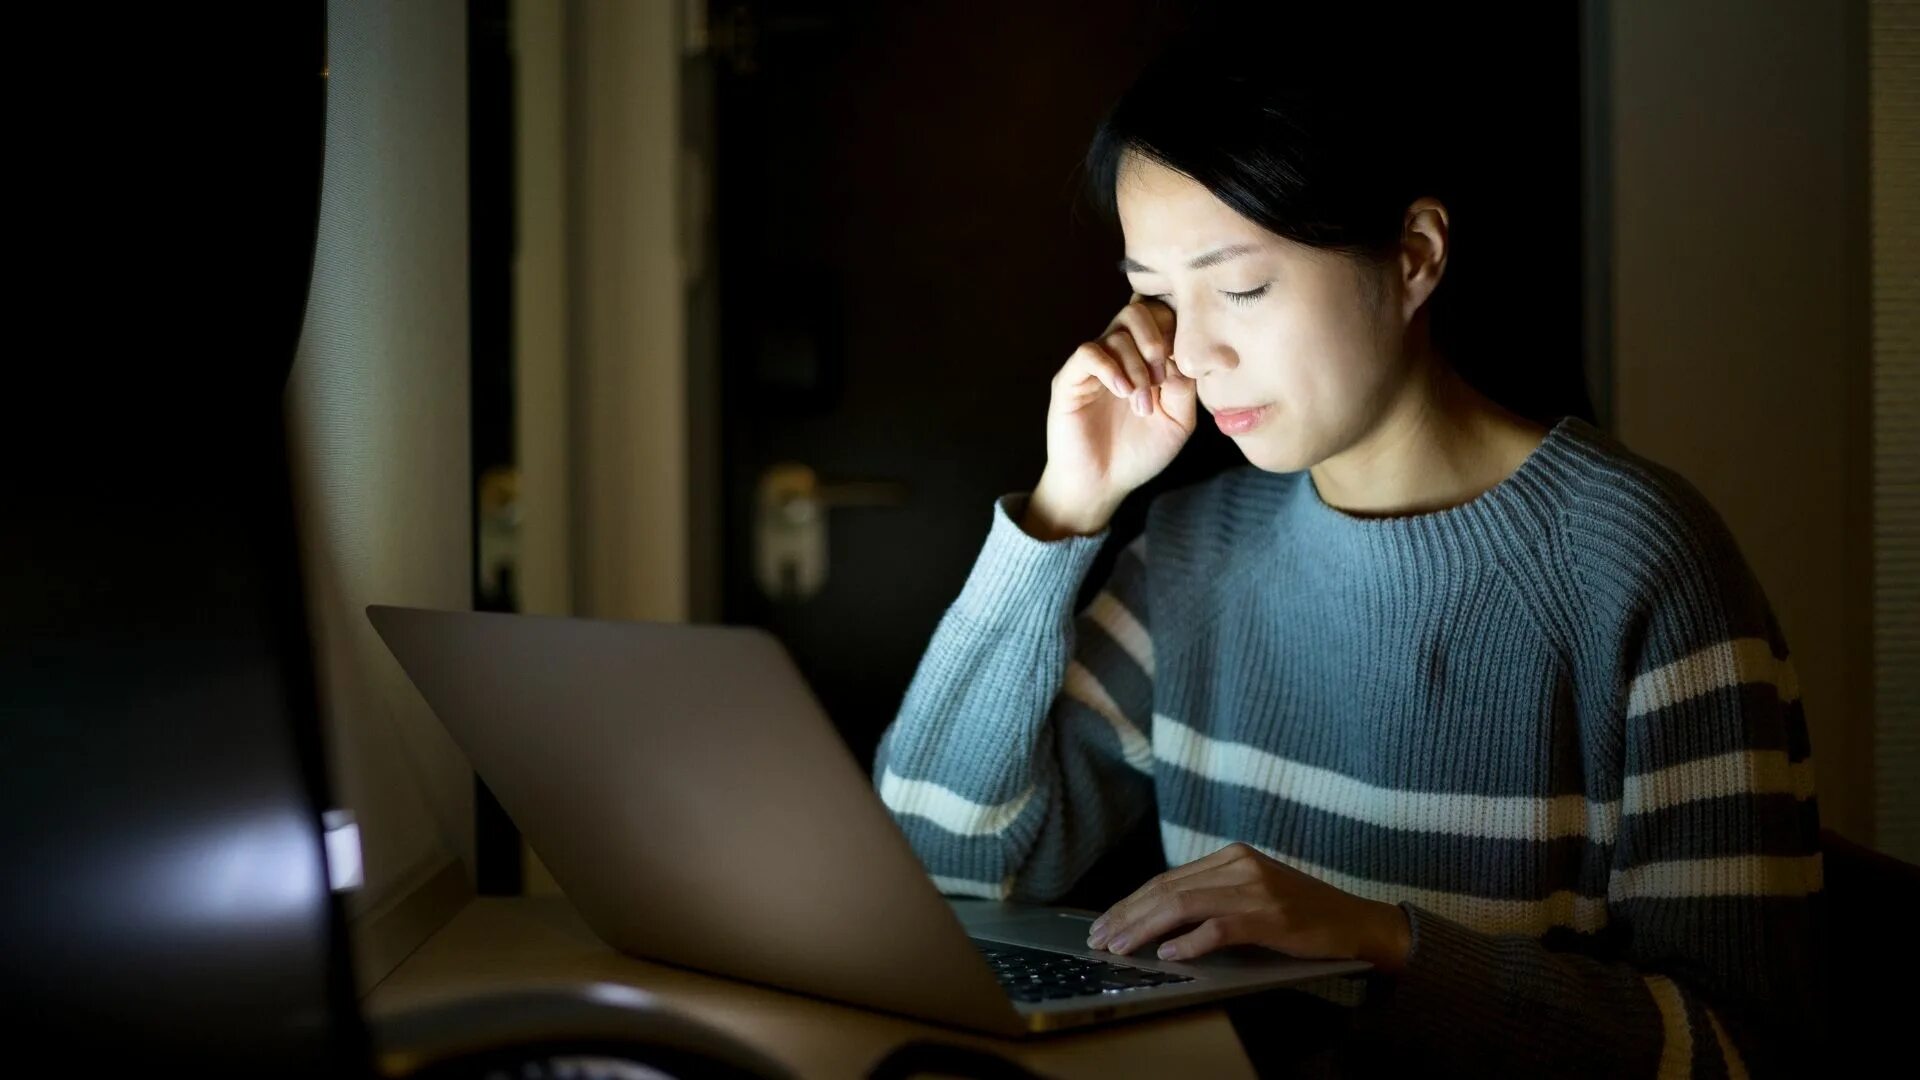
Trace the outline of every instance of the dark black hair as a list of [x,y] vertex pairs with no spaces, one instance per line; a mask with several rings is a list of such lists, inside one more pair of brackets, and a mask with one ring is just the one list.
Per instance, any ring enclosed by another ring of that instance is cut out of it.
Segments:
[[[1385,259],[1397,252],[1407,208],[1419,197],[1436,198],[1449,209],[1449,265],[1426,306],[1434,348],[1482,392],[1514,410],[1547,422],[1566,411],[1592,417],[1579,366],[1577,289],[1572,291],[1564,363],[1518,352],[1514,342],[1486,340],[1500,332],[1497,308],[1484,273],[1498,257],[1484,241],[1492,234],[1516,235],[1511,221],[1490,230],[1486,206],[1474,191],[1515,153],[1514,132],[1488,132],[1473,122],[1487,113],[1486,83],[1498,75],[1467,70],[1461,59],[1473,55],[1447,27],[1396,18],[1398,11],[1355,5],[1316,14],[1303,5],[1288,5],[1279,19],[1251,16],[1248,6],[1189,29],[1138,75],[1097,128],[1085,160],[1087,195],[1110,223],[1117,220],[1116,186],[1128,157],[1136,154],[1194,179],[1240,215],[1285,239],[1363,259]],[[1502,303],[1528,300],[1525,287],[1499,289]],[[1570,181],[1569,206],[1577,223],[1577,186]]]
[[1097,129],[1085,161],[1090,197],[1109,220],[1116,218],[1115,186],[1127,154],[1137,154],[1191,177],[1244,217],[1278,235],[1314,247],[1360,255],[1383,255],[1397,246],[1406,208],[1421,195],[1445,199],[1452,187],[1442,147],[1434,144],[1429,123],[1393,126],[1393,90],[1379,74],[1337,65],[1326,54],[1287,49],[1278,55],[1210,33],[1194,32],[1169,48],[1139,75]]

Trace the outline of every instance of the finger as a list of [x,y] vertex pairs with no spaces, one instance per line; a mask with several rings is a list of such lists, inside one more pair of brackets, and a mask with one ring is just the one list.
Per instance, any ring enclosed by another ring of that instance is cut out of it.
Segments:
[[1164,379],[1167,358],[1171,350],[1170,337],[1163,330],[1152,309],[1157,307],[1164,309],[1164,305],[1137,299],[1121,311],[1109,326],[1109,334],[1123,329],[1131,336],[1148,368],[1153,381],[1156,385]]
[[1229,859],[1201,866],[1201,860],[1157,877],[1111,908],[1089,927],[1089,946],[1096,948],[1119,937],[1124,928],[1138,921],[1142,913],[1161,902],[1164,897],[1180,889],[1246,884],[1258,878],[1257,870],[1241,866],[1237,860]]
[[1113,940],[1106,948],[1115,954],[1124,955],[1181,927],[1193,925],[1218,916],[1242,913],[1254,909],[1257,899],[1245,884],[1200,887],[1183,884],[1164,893],[1153,904],[1138,912],[1132,920],[1115,928]]
[[1116,397],[1130,397],[1136,386],[1128,379],[1124,366],[1099,342],[1086,342],[1078,347],[1056,377],[1056,387],[1068,390],[1081,390],[1085,381],[1094,379]]
[[1241,842],[1232,842],[1201,858],[1163,872],[1150,879],[1134,895],[1158,884],[1170,882],[1257,854],[1257,850]]
[[1189,932],[1170,939],[1162,944],[1155,955],[1164,960],[1190,960],[1230,945],[1259,944],[1262,940],[1262,920],[1257,914],[1240,913],[1216,916],[1208,919]]
[[1155,875],[1130,894],[1112,905],[1089,926],[1089,942],[1094,948],[1111,936],[1110,931],[1129,909],[1143,902],[1149,894],[1171,882],[1200,871],[1210,869],[1219,864],[1232,845],[1201,858]]
[[1174,350],[1176,337],[1177,315],[1172,307],[1163,301],[1155,300],[1143,300],[1146,310],[1151,314],[1160,330],[1170,358]]
[[1169,366],[1167,373],[1167,378],[1156,390],[1163,412],[1183,427],[1192,429],[1197,413],[1197,383],[1178,371],[1177,366]]
[[1152,380],[1146,364],[1130,334],[1124,330],[1116,330],[1102,339],[1101,343],[1124,367],[1128,378],[1134,388],[1130,402],[1136,415],[1149,415],[1152,410]]

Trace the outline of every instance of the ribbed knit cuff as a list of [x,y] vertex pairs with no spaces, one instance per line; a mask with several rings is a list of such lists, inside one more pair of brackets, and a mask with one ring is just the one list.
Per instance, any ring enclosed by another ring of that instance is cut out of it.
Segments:
[[1027,504],[1028,493],[1010,493],[996,498],[992,524],[986,541],[953,607],[961,616],[977,626],[1013,633],[1050,633],[1070,617],[1072,604],[1088,569],[1109,534],[1108,529],[1089,536],[1073,536],[1046,542],[1027,534],[1017,523]]
[[1443,1060],[1466,1061],[1476,1045],[1500,1032],[1513,1018],[1505,1015],[1500,990],[1499,945],[1493,938],[1408,902],[1398,904],[1408,918],[1411,931],[1411,945],[1403,972],[1367,995],[1365,1025],[1403,1047],[1418,1047],[1422,1053],[1440,1052]]

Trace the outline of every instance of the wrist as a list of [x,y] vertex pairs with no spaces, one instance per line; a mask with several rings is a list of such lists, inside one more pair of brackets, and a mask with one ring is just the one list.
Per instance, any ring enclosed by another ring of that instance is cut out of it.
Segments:
[[1412,945],[1412,934],[1409,920],[1406,914],[1398,905],[1384,902],[1372,902],[1373,906],[1369,909],[1363,946],[1358,950],[1357,958],[1372,964],[1381,974],[1398,975],[1406,968]]
[[1090,536],[1105,528],[1118,508],[1120,500],[1112,499],[1063,496],[1044,474],[1029,497],[1020,523],[1023,531],[1039,539],[1051,541],[1070,536]]

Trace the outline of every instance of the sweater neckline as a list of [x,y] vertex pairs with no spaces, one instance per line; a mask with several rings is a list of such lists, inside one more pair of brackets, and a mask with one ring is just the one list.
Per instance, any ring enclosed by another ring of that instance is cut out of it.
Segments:
[[1376,517],[1353,515],[1324,502],[1309,470],[1301,470],[1295,489],[1296,510],[1312,531],[1324,537],[1390,546],[1421,541],[1454,541],[1462,539],[1490,540],[1510,530],[1517,510],[1525,510],[1525,504],[1538,505],[1547,493],[1544,487],[1556,464],[1564,462],[1573,451],[1572,445],[1592,427],[1579,417],[1571,414],[1561,417],[1515,470],[1490,488],[1464,503],[1432,511]]

